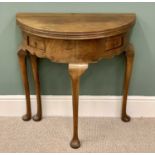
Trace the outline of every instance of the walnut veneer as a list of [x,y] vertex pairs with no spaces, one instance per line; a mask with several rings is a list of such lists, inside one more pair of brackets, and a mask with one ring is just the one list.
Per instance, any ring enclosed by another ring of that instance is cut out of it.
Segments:
[[125,53],[126,65],[124,83],[123,92],[122,115],[122,121],[128,122],[131,118],[126,114],[127,98],[129,85],[132,69],[134,54],[133,46],[129,42],[129,36],[131,29],[134,24],[136,19],[135,14],[79,14],[73,13],[69,14],[61,13],[18,13],[16,17],[18,25],[19,25],[23,33],[23,40],[19,49],[18,53],[24,87],[25,88],[27,112],[23,117],[24,121],[32,119],[31,118],[30,93],[29,88],[27,73],[26,62],[26,56],[29,55],[32,66],[33,73],[37,98],[37,114],[32,118],[36,121],[40,121],[42,117],[42,113],[40,91],[39,77],[38,72],[37,61],[37,57],[42,58],[47,58],[54,62],[61,63],[69,63],[68,68],[72,83],[73,109],[73,138],[70,145],[74,148],[78,148],[80,146],[80,142],[78,136],[78,106],[79,84],[81,75],[88,69],[88,63],[94,63],[104,58],[111,58],[122,53]]

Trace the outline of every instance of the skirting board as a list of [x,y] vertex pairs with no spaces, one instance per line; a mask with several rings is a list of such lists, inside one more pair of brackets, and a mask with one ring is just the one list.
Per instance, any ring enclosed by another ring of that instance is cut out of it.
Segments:
[[[121,112],[122,98],[121,96],[80,96],[79,99],[79,116],[82,117],[119,117],[121,116]],[[55,96],[47,95],[43,96],[42,95],[43,116],[63,116],[68,117],[72,116],[72,97],[70,96]],[[155,97],[153,96],[129,96],[128,99],[127,109],[127,113],[132,117],[155,117]],[[15,116],[22,116],[25,112],[25,96],[23,95],[2,95],[4,96],[0,96],[0,116],[14,117]],[[33,115],[36,111],[36,97],[33,95],[31,95],[31,102]]]

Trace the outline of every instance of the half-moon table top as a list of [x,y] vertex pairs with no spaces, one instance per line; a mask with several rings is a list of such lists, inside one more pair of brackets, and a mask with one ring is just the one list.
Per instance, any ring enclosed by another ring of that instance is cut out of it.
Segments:
[[127,31],[134,25],[136,17],[134,13],[126,14],[116,14],[94,13],[93,14],[87,13],[36,13],[17,13],[16,18],[17,22],[22,29],[24,31],[35,35],[44,37],[48,38],[67,39],[86,39],[101,38],[109,36],[116,34],[116,35]]

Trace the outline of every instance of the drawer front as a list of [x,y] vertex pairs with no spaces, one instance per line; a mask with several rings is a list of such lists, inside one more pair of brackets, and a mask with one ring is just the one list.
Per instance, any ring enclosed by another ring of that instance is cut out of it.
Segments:
[[114,36],[116,37],[111,37],[105,40],[105,49],[106,51],[121,47],[123,44],[123,37],[121,36]]
[[128,39],[127,38],[124,34],[111,37],[98,39],[84,40],[65,40],[57,39],[43,38],[36,36],[26,34],[24,38],[25,45],[27,45],[26,47],[30,53],[39,57],[42,57],[47,58],[55,62],[66,63],[75,63],[88,62],[86,63],[96,62],[102,58],[113,57],[111,56],[117,55],[122,52],[125,44]]
[[40,38],[30,36],[29,39],[29,44],[28,42],[29,46],[30,46],[34,48],[40,49],[41,50],[45,50],[45,40],[44,40]]

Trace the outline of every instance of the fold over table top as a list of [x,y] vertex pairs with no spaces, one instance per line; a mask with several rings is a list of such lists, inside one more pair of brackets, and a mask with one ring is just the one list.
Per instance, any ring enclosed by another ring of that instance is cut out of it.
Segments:
[[101,38],[109,36],[126,32],[134,25],[136,17],[135,14],[129,13],[131,14],[114,14],[96,13],[92,14],[74,13],[17,13],[16,18],[17,22],[24,32],[30,33],[35,35],[40,36],[47,38],[68,39],[90,39]]

